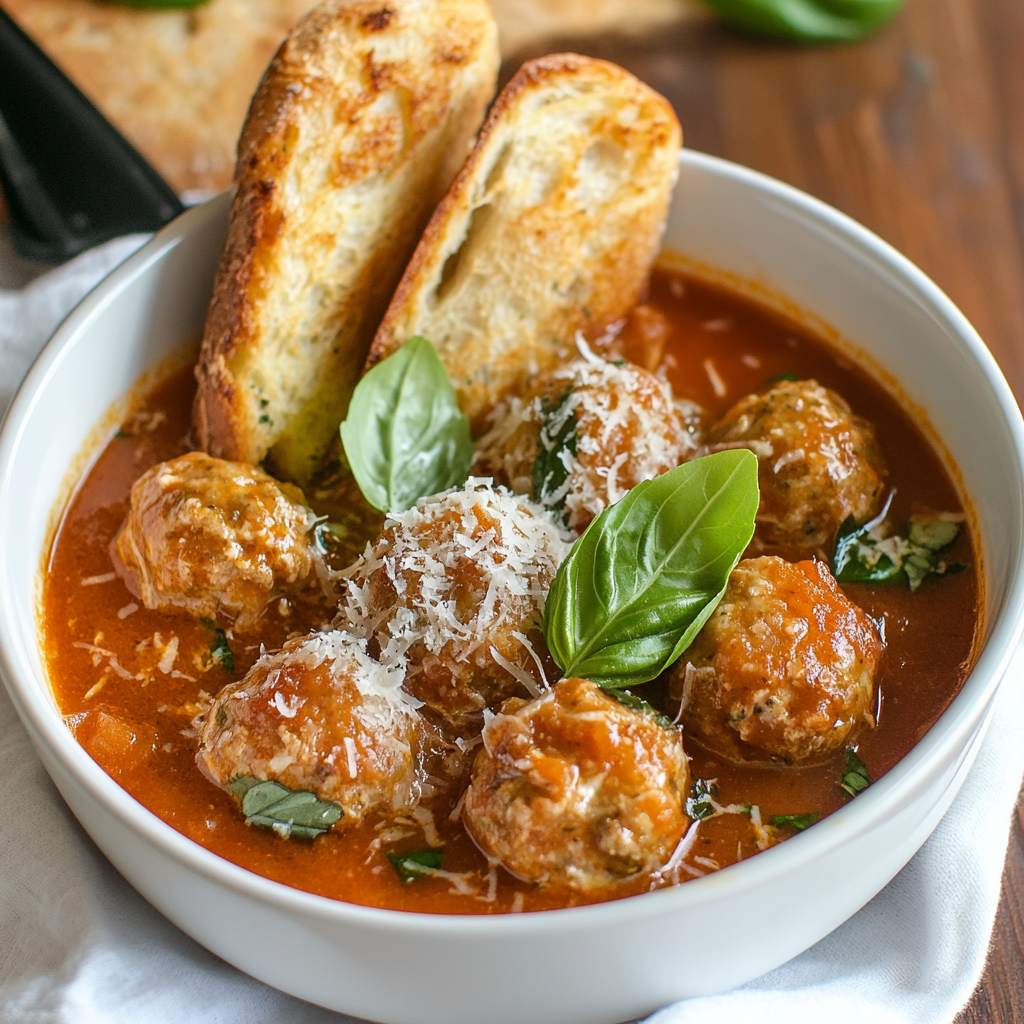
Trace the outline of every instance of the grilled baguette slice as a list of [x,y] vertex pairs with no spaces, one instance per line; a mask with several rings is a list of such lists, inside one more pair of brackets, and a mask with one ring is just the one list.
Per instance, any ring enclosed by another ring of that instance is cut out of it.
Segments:
[[475,433],[481,432],[495,403],[521,388],[528,374],[549,368],[569,353],[577,329],[598,329],[624,316],[641,297],[658,247],[677,170],[682,130],[668,101],[615,64],[572,54],[550,55],[523,65],[497,99],[468,162],[429,222],[374,340],[369,364],[388,356],[413,335],[424,335],[436,345]]
[[423,227],[463,163],[494,91],[498,62],[496,29],[485,0],[325,0],[293,29],[273,59],[255,95],[239,143],[237,193],[205,329],[197,376],[194,426],[200,445],[213,456],[253,463],[263,462],[279,477],[306,482],[335,437],[376,328]]

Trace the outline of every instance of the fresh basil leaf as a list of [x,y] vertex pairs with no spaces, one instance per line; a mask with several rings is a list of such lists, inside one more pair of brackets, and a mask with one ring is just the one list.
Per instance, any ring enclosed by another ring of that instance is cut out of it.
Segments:
[[346,418],[340,428],[344,451],[363,496],[374,507],[385,512],[402,512],[412,507],[419,499],[465,482],[473,455],[468,419],[458,406],[450,380],[431,342],[416,336],[368,372],[355,388]]
[[294,791],[278,782],[271,780],[262,781],[246,776],[239,776],[228,781],[227,788],[240,801],[247,824],[270,829],[287,838],[313,839],[329,830],[342,816],[343,812],[337,803],[319,800],[314,793],[306,791]]
[[849,748],[846,753],[846,768],[841,777],[839,787],[851,798],[856,796],[870,785],[872,781],[867,768],[862,760],[853,748]]
[[579,538],[558,571],[547,598],[543,630],[551,654],[566,677],[585,677],[608,687],[624,687],[648,681],[661,673],[680,656],[715,608],[725,589],[729,575],[752,537],[758,501],[757,458],[748,450],[730,450],[701,457],[634,487],[620,501],[602,512]]
[[153,10],[185,8],[198,7],[210,1],[208,0],[110,0],[118,5],[136,9]]
[[627,707],[639,713],[651,716],[659,726],[666,729],[673,728],[673,723],[667,716],[659,712],[651,704],[639,697],[625,690],[609,687],[606,692]]
[[704,0],[708,4],[727,21],[754,34],[803,42],[845,42],[859,40],[879,28],[900,9],[904,0]]
[[772,376],[764,383],[771,384],[783,382],[796,382],[798,379],[796,375],[791,371],[786,370]]
[[426,849],[403,854],[387,853],[387,857],[401,880],[406,883],[416,881],[431,874],[442,866],[442,852],[435,849]]
[[213,661],[219,664],[230,673],[234,671],[233,655],[225,631],[220,628],[214,628],[215,638],[210,647],[210,655]]
[[565,497],[559,493],[567,480],[571,463],[577,452],[577,419],[574,411],[566,407],[573,390],[568,389],[554,401],[542,400],[542,411],[545,418],[538,436],[537,452],[532,471],[533,496],[537,502],[547,507],[555,507],[563,503]]
[[776,815],[771,818],[771,824],[778,826],[789,826],[798,831],[803,831],[818,821],[818,815],[814,813],[807,813],[798,815]]

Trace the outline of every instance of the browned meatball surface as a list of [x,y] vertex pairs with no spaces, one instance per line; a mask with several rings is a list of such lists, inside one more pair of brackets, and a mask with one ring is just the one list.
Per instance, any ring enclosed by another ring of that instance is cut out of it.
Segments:
[[809,561],[792,564],[773,556],[742,560],[731,575],[723,600],[672,672],[671,694],[682,702],[685,730],[716,752],[735,761],[777,759],[792,765],[824,759],[853,738],[858,727],[873,725],[874,678],[883,647],[874,624],[863,611],[847,599],[823,562]]
[[631,710],[586,679],[567,679],[531,703],[512,700],[486,726],[463,809],[463,822],[482,851],[519,877],[541,884],[564,884],[583,891],[609,885],[664,867],[690,823],[684,809],[689,784],[688,767],[679,729],[661,727],[653,716]]
[[534,647],[546,593],[569,546],[547,510],[486,482],[472,477],[463,488],[422,500],[408,512],[389,516],[381,537],[354,565],[342,573],[349,583],[341,607],[341,619],[352,629],[370,637],[371,650],[386,664],[407,664],[406,690],[455,723],[509,696],[536,692],[541,678]]
[[416,804],[422,779],[420,765],[428,734],[415,706],[401,690],[402,672],[382,667],[366,654],[364,644],[336,630],[292,640],[280,651],[262,657],[243,679],[222,689],[209,710],[196,722],[200,729],[199,766],[221,786],[238,775],[279,782],[293,790],[313,791],[318,798],[339,803],[344,813],[338,827],[359,821],[370,811],[394,812]]
[[584,347],[584,355],[551,372],[536,377],[523,397],[512,399],[497,416],[494,426],[478,441],[473,471],[532,497],[547,507],[564,510],[566,524],[580,533],[601,511],[621,498],[632,487],[676,467],[695,447],[673,402],[670,386],[639,366],[604,360]]
[[190,453],[150,468],[132,487],[129,514],[115,541],[115,552],[123,567],[127,583],[148,609],[182,610],[244,626],[253,624],[271,600],[317,585],[317,551],[314,530],[315,518],[297,487],[281,484],[254,466],[217,459],[202,453]]
[[795,560],[810,557],[829,558],[839,526],[851,515],[858,523],[868,521],[880,508],[886,471],[870,423],[854,415],[845,401],[837,394],[812,380],[778,383],[763,394],[750,395],[738,402],[705,436],[701,454],[733,448],[749,448],[758,457],[760,497],[755,536],[749,551],[777,553]]

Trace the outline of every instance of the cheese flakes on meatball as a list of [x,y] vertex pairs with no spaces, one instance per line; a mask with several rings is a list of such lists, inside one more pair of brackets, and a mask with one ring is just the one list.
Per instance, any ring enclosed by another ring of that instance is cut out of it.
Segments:
[[667,863],[690,823],[684,808],[689,785],[688,764],[678,729],[662,727],[653,715],[631,710],[587,679],[565,679],[530,704],[513,698],[487,722],[462,811],[464,824],[482,852],[522,879],[541,884],[560,884],[583,890],[597,889],[658,870]]
[[669,385],[644,369],[628,363],[607,361],[595,354],[581,341],[581,356],[555,370],[534,378],[524,396],[513,398],[498,410],[493,426],[477,443],[473,472],[491,476],[517,493],[529,495],[545,506],[564,510],[566,524],[579,534],[599,514],[638,483],[653,478],[679,465],[696,447],[675,406]]
[[297,487],[277,481],[258,468],[193,452],[152,467],[132,485],[129,512],[113,546],[129,587],[148,609],[188,611],[194,615],[227,620],[242,628],[253,625],[269,603],[281,596],[295,594],[317,585],[320,554],[315,537],[315,517]]
[[774,556],[742,560],[732,572],[722,601],[672,672],[671,694],[683,703],[682,718],[686,731],[714,751],[734,761],[778,760],[792,765],[825,759],[851,740],[859,727],[873,725],[874,680],[883,646],[873,621],[846,597],[823,562],[809,561],[793,564]]
[[349,583],[341,605],[341,622],[370,638],[371,648],[385,664],[406,664],[406,690],[455,723],[513,694],[535,693],[541,680],[538,657],[528,633],[539,625],[546,593],[569,546],[547,510],[484,480],[471,477],[462,488],[420,500],[414,508],[388,517],[382,535],[355,564],[341,574]]
[[197,760],[202,770],[222,787],[238,776],[275,781],[291,789],[314,792],[319,799],[338,803],[344,812],[339,826],[359,822],[371,811],[394,812],[416,805],[425,776],[421,766],[432,737],[417,710],[418,703],[403,692],[401,669],[383,667],[366,653],[365,642],[337,630],[297,638],[278,651],[261,657],[243,679],[223,687],[212,704],[195,722],[201,736]]

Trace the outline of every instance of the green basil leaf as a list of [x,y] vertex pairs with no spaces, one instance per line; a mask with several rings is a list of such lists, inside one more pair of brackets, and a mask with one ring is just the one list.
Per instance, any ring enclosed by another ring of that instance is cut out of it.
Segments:
[[346,419],[339,427],[344,451],[363,496],[374,507],[385,512],[400,512],[412,507],[419,499],[465,482],[473,455],[468,419],[458,406],[452,385],[433,345],[423,337],[414,337],[367,373],[355,388]]
[[118,5],[136,9],[153,10],[185,8],[190,8],[200,6],[210,1],[208,0],[110,0]]
[[771,818],[771,824],[778,826],[789,826],[798,831],[803,831],[818,821],[818,815],[814,813],[807,813],[798,815],[776,815]]
[[692,791],[686,802],[686,812],[689,817],[698,820],[702,820],[715,814],[714,798],[718,795],[718,788],[715,780],[696,779],[693,784]]
[[306,791],[294,791],[274,780],[261,781],[250,777],[240,776],[229,780],[226,787],[240,801],[247,824],[270,829],[287,838],[313,839],[329,830],[342,816],[343,812],[337,803],[319,800],[314,793]]
[[959,534],[959,525],[944,519],[933,518],[913,520],[908,524],[908,538],[911,543],[932,551],[937,551],[951,544]]
[[731,572],[752,537],[758,501],[757,458],[748,450],[730,450],[701,457],[631,489],[621,500],[601,513],[576,543],[558,571],[547,598],[543,630],[551,654],[566,677],[585,677],[608,687],[623,687],[651,680],[674,662],[690,643],[719,602]]
[[627,707],[639,713],[653,717],[656,723],[662,727],[668,729],[673,728],[672,720],[665,715],[657,711],[655,707],[641,698],[625,690],[609,687],[606,692]]
[[768,384],[772,384],[782,382],[794,382],[798,380],[797,376],[791,371],[785,370],[769,378],[765,383]]
[[904,0],[704,0],[729,23],[755,34],[803,42],[845,42],[859,40],[879,28],[901,8]]
[[215,639],[210,648],[210,654],[213,661],[219,664],[226,670],[230,672],[234,671],[233,655],[224,630],[219,628],[214,628]]
[[863,761],[852,747],[846,751],[846,768],[841,777],[839,787],[850,797],[854,797],[868,787],[872,781],[868,770]]
[[577,419],[574,411],[566,408],[572,393],[569,388],[554,402],[542,400],[542,408],[545,418],[538,436],[537,452],[532,471],[533,496],[537,502],[547,507],[554,507],[564,503],[564,496],[559,494],[569,475],[569,467],[577,451]]
[[426,849],[403,854],[387,853],[387,858],[395,869],[400,879],[406,883],[413,882],[431,874],[442,866],[442,852],[435,849]]

